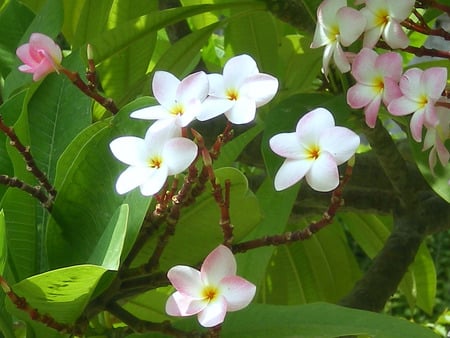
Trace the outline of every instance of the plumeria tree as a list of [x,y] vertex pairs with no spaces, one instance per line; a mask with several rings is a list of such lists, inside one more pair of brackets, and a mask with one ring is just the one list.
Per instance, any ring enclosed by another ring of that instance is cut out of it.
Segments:
[[0,286],[0,330],[3,337],[334,337],[345,336],[445,338],[449,329],[450,227],[450,108],[448,80],[450,34],[446,29],[450,5],[443,0],[356,0],[288,0],[176,0],[172,1],[80,0],[0,0],[0,157]]

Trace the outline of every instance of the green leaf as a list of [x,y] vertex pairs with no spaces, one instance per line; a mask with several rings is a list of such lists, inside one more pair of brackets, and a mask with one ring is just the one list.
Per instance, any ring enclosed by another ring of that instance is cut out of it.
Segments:
[[366,335],[379,338],[403,338],[407,337],[422,338],[434,338],[438,337],[432,331],[417,324],[411,323],[405,320],[376,313],[346,308],[326,303],[315,303],[299,306],[282,306],[254,304],[241,311],[228,314],[221,332],[222,337],[236,337],[240,336],[264,338],[280,337],[331,338],[352,335]]
[[49,242],[48,247],[51,265],[56,266],[85,263],[91,256],[105,230],[117,209],[123,204],[128,204],[130,208],[127,231],[124,247],[124,254],[128,251],[138,232],[151,199],[143,197],[138,190],[133,191],[126,195],[121,196],[116,193],[114,187],[119,174],[125,169],[125,165],[116,160],[110,151],[109,144],[116,137],[133,134],[142,137],[149,123],[129,118],[129,112],[155,103],[154,99],[141,98],[126,106],[113,118],[96,123],[87,128],[76,137],[63,153],[58,162],[55,183],[58,193],[52,212],[53,218],[49,224]]
[[[91,265],[78,265],[51,271],[28,278],[12,286],[15,293],[25,298],[28,303],[42,314],[48,314],[58,322],[70,324],[75,322],[83,312],[96,286],[106,269],[102,267]],[[8,301],[10,309],[14,306]],[[19,310],[15,310],[15,314],[22,312]]]
[[0,275],[4,275],[4,272],[7,260],[7,246],[6,227],[4,211],[0,209]]
[[102,234],[94,251],[88,260],[89,263],[101,266],[109,270],[117,270],[120,264],[120,260],[127,230],[127,225],[129,210],[129,206],[125,204],[120,206],[111,219],[103,234]]

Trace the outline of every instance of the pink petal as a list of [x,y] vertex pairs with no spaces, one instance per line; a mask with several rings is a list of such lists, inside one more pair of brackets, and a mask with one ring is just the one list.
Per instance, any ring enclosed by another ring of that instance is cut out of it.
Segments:
[[378,114],[381,102],[381,96],[378,96],[374,98],[374,100],[367,105],[364,110],[366,123],[369,127],[374,128],[376,124]]
[[45,51],[48,56],[52,61],[56,63],[60,63],[62,59],[62,53],[60,47],[49,37],[43,34],[39,33],[32,33],[29,40],[31,48],[36,49],[41,49]]
[[294,160],[290,159],[286,159],[278,171],[275,177],[274,182],[275,189],[278,191],[286,189],[292,186],[302,179],[312,166],[314,161],[312,159]]
[[[339,165],[348,160],[352,156],[353,156],[360,143],[360,139],[358,135],[348,128],[337,126],[324,131],[320,138],[319,144],[320,152],[324,151],[332,156],[333,156],[335,164]],[[320,154],[319,158],[322,156]]]
[[381,97],[379,90],[379,88],[373,86],[363,85],[358,83],[348,89],[347,96],[347,102],[349,106],[355,109],[359,109],[366,106],[372,102],[376,97]]
[[301,159],[305,158],[305,153],[306,151],[303,145],[299,142],[299,138],[297,133],[282,133],[273,136],[269,141],[269,145],[273,152],[277,154],[286,158],[293,159]]
[[342,47],[337,42],[333,55],[333,60],[339,70],[343,73],[350,71],[351,67],[346,55],[342,49]]
[[228,276],[235,276],[237,267],[236,266],[236,261],[233,254],[230,249],[223,245],[220,245],[212,251],[205,259],[201,267],[201,279],[205,285],[218,285],[220,281],[224,278]]
[[43,59],[39,65],[35,68],[34,69],[33,77],[33,81],[37,81],[49,74],[55,71],[54,65],[51,61],[47,59]]
[[166,311],[169,315],[176,316],[188,316],[196,314],[202,311],[209,303],[201,299],[197,299],[181,293],[177,291],[171,295],[168,299],[166,303]]
[[209,303],[198,315],[198,320],[200,324],[204,327],[213,327],[222,323],[223,323],[227,310],[227,304],[225,299],[223,296],[219,296],[217,299]]
[[422,86],[421,81],[423,70],[416,68],[411,68],[406,71],[402,76],[399,83],[400,89],[403,94],[408,97],[414,99],[422,95]]
[[440,139],[437,139],[436,142],[435,148],[437,152],[439,159],[442,165],[442,166],[446,167],[447,166],[450,159],[450,154],[445,145]]
[[120,174],[116,182],[115,188],[118,194],[124,194],[134,189],[144,183],[150,177],[152,173],[152,169],[147,167],[130,166],[124,171]]
[[109,146],[110,146],[111,151],[116,158],[122,162],[129,165],[137,165],[146,163],[147,155],[146,146],[144,140],[140,138],[132,136],[127,136],[123,137],[120,137],[112,141]]
[[378,56],[376,52],[368,48],[363,48],[357,55],[354,60],[352,64],[352,68],[351,73],[357,82],[368,85],[373,83],[375,72],[375,64]]
[[225,297],[227,304],[227,311],[236,311],[241,309],[247,306],[252,300],[256,292],[256,286],[244,279],[238,276],[230,276],[224,278],[220,283],[220,288],[224,297]]
[[395,49],[402,48],[406,48],[409,44],[409,39],[403,30],[401,25],[396,21],[391,19],[387,23],[382,33],[383,37],[385,41],[390,47]]
[[209,84],[207,75],[202,71],[200,71],[189,75],[181,81],[177,89],[176,96],[179,101],[182,102],[190,101],[192,99],[197,99],[200,101],[204,100],[208,94],[209,88]]
[[411,119],[410,123],[410,127],[413,138],[415,141],[420,142],[422,138],[422,129],[424,122],[425,117],[424,110],[419,110],[414,113]]
[[147,180],[140,185],[140,190],[142,195],[147,196],[151,196],[159,192],[163,186],[167,179],[168,175],[168,170],[166,165],[161,165],[161,167],[157,169],[155,168],[149,168],[150,173],[151,171],[151,176],[147,178]]
[[316,108],[303,116],[299,121],[296,127],[296,132],[298,135],[301,143],[307,147],[317,144],[320,137],[324,130],[334,126],[335,124],[334,117],[327,109],[323,108]]
[[385,77],[384,80],[383,101],[383,102],[387,107],[391,101],[398,98],[402,96],[402,94],[398,84],[397,81],[396,81],[389,77]]
[[226,88],[233,88],[238,89],[243,81],[247,78],[251,76],[260,73],[256,64],[253,58],[246,54],[242,54],[234,57],[228,60],[224,66],[223,75],[224,81]]
[[31,56],[30,51],[30,46],[28,43],[18,47],[16,50],[16,54],[21,61],[28,67],[32,69],[38,65],[40,60],[36,60]]
[[402,58],[400,54],[393,52],[389,52],[380,55],[376,58],[375,67],[380,70],[384,77],[388,77],[396,81],[399,81],[403,70],[402,65]]
[[224,113],[227,118],[231,123],[236,124],[243,124],[248,123],[254,120],[256,113],[256,105],[255,101],[244,96],[240,96],[235,102],[232,108]]
[[398,116],[402,116],[410,114],[419,109],[419,104],[416,102],[409,99],[404,96],[401,97],[393,100],[389,103],[388,107],[388,111],[393,115]]
[[188,168],[197,156],[197,145],[192,141],[186,138],[178,137],[177,138],[173,138],[167,141],[165,145],[162,153],[162,157],[164,162],[168,167],[168,175],[174,175],[179,173],[183,171]]
[[339,182],[339,176],[336,163],[332,155],[331,155],[326,152],[322,152],[318,158],[314,161],[312,166],[310,170],[306,173],[306,181],[311,187],[313,189],[320,192],[326,192],[330,191],[334,189],[338,186]]
[[177,89],[180,82],[174,75],[168,72],[164,71],[156,71],[153,78],[152,83],[152,87],[153,93],[158,102],[165,107],[172,107],[175,101]]
[[340,41],[342,45],[346,47],[350,45],[357,40],[359,36],[363,33],[366,24],[366,20],[364,16],[357,10],[349,7],[343,7],[338,10],[336,15],[339,25],[340,37]]
[[202,294],[203,284],[201,280],[200,271],[188,266],[178,265],[173,267],[168,271],[167,276],[169,280],[176,290],[185,295],[187,295],[195,299],[202,299]]
[[376,26],[372,28],[365,31],[364,36],[363,42],[363,46],[367,48],[373,48],[376,44],[380,38],[382,33],[382,27],[378,26]]
[[447,68],[441,67],[432,67],[425,70],[422,75],[421,82],[425,89],[427,96],[435,100],[440,98],[446,86],[447,80]]
[[277,91],[278,87],[278,80],[274,77],[270,75],[266,74],[258,74],[249,77],[243,82],[239,91],[239,95],[244,95],[256,101],[256,107],[260,107],[270,101],[275,95]]

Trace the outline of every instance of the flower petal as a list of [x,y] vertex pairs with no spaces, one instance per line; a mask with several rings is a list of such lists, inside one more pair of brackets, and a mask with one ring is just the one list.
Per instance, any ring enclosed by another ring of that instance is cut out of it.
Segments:
[[319,6],[317,10],[317,18],[320,25],[326,26],[330,24],[334,24],[336,21],[336,14],[340,8],[344,7],[348,4],[346,0],[324,0]]
[[173,74],[165,71],[156,71],[153,78],[152,83],[152,90],[155,97],[160,104],[166,107],[171,107],[174,103],[176,98],[176,94],[179,83],[180,85],[180,80],[176,78]]
[[180,137],[176,137],[178,138],[173,138],[167,141],[164,147],[162,155],[164,163],[168,166],[168,175],[174,175],[179,173],[183,171],[193,162],[197,155],[197,145],[192,141],[186,138]]
[[252,99],[256,102],[256,107],[260,107],[270,101],[275,95],[277,91],[278,87],[278,80],[274,77],[270,75],[266,74],[259,74],[248,77],[246,80],[244,80],[239,91],[239,95],[244,95]]
[[405,48],[409,45],[409,40],[408,36],[404,32],[400,23],[392,19],[390,19],[387,23],[382,33],[383,38],[390,47],[395,49],[400,48]]
[[282,156],[286,158],[295,159],[304,159],[306,150],[305,150],[303,145],[299,142],[299,138],[297,133],[282,133],[273,136],[269,141],[269,145],[273,152],[274,152],[278,155]]
[[259,73],[259,71],[255,61],[251,56],[244,54],[233,57],[228,60],[224,66],[223,73],[224,82],[226,88],[231,88],[238,89],[243,81],[247,78],[251,76]]
[[357,82],[368,85],[372,85],[375,73],[375,64],[378,56],[376,52],[371,49],[367,48],[363,48],[357,55],[354,60],[352,64],[352,68],[351,73]]
[[209,303],[207,307],[202,310],[198,315],[198,320],[200,324],[204,327],[213,327],[222,323],[223,323],[227,310],[227,304],[225,298],[222,296],[218,296],[217,299]]
[[311,187],[313,189],[320,192],[326,192],[330,191],[334,189],[338,186],[339,182],[339,174],[337,169],[337,165],[332,155],[326,152],[322,152],[318,158],[314,161],[312,166],[310,170],[306,173],[306,181]]
[[336,42],[336,46],[333,55],[333,60],[339,70],[343,73],[345,73],[351,70],[351,67],[346,55],[343,50],[340,44]]
[[395,52],[389,52],[380,55],[376,58],[375,63],[375,67],[380,70],[383,75],[392,79],[398,82],[400,80],[402,72],[402,59],[401,55]]
[[193,99],[197,99],[200,101],[204,100],[208,94],[209,88],[209,84],[207,75],[202,71],[200,71],[189,75],[181,81],[177,89],[176,96],[179,101],[184,103]]
[[198,121],[205,121],[211,119],[220,115],[231,109],[234,105],[235,101],[224,98],[216,97],[212,96],[208,96],[202,104],[201,110],[197,117]]
[[124,136],[113,140],[109,145],[111,151],[116,158],[120,161],[126,164],[131,165],[145,165],[147,156],[146,146],[144,140],[140,138],[132,136]]
[[163,186],[167,179],[168,175],[168,169],[166,165],[161,165],[158,169],[154,168],[150,168],[152,173],[150,177],[144,182],[140,186],[140,190],[143,196],[150,196],[155,194],[159,192]]
[[164,119],[172,117],[172,115],[166,108],[161,105],[156,105],[158,106],[154,106],[142,108],[135,111],[130,114],[130,117],[139,119],[152,120]]
[[220,287],[222,294],[225,298],[227,303],[227,311],[236,311],[241,309],[247,306],[252,300],[256,292],[256,286],[243,278],[238,276],[228,276],[221,280]]
[[193,298],[187,295],[177,291],[171,295],[168,299],[166,303],[166,313],[173,316],[188,316],[196,314],[203,310],[208,304],[205,300]]
[[425,89],[427,96],[435,100],[440,98],[445,88],[447,81],[447,68],[441,67],[432,67],[425,70],[422,75],[421,81]]
[[62,59],[62,53],[60,48],[49,36],[39,33],[33,33],[30,37],[29,42],[31,47],[35,49],[41,49],[45,51],[47,55],[51,58],[52,61],[59,64]]
[[167,276],[169,280],[176,290],[183,294],[184,294],[196,299],[202,299],[202,294],[203,284],[201,280],[201,276],[199,271],[191,267],[182,265],[178,265],[173,267],[168,271]]
[[348,7],[342,7],[337,11],[336,16],[337,20],[339,24],[340,40],[341,44],[346,47],[350,45],[357,40],[359,36],[363,33],[366,24],[366,20],[364,16],[358,10]]
[[379,96],[375,97],[365,108],[364,110],[366,123],[369,127],[374,128],[376,124],[378,114],[381,103],[382,96],[381,98],[380,94]]
[[116,190],[118,194],[124,194],[130,191],[144,183],[150,177],[152,173],[151,168],[146,167],[142,167],[130,166],[124,171],[120,174],[116,182]]
[[[339,165],[346,161],[352,156],[353,156],[360,143],[360,139],[358,135],[351,130],[344,127],[337,126],[327,130],[323,132],[319,142],[320,152],[324,151],[334,157],[335,164]],[[312,170],[316,165],[314,163]],[[319,160],[321,156],[320,154]]]
[[290,159],[286,159],[278,171],[275,177],[274,182],[275,189],[278,191],[286,189],[290,187],[295,184],[302,179],[312,166],[314,161],[312,159],[294,160]]
[[410,98],[416,98],[422,95],[422,90],[421,79],[423,71],[417,68],[411,68],[406,71],[402,76],[399,83],[400,89],[402,93],[406,96]]
[[231,123],[236,124],[243,124],[248,123],[254,120],[256,113],[256,105],[255,101],[244,96],[240,96],[235,102],[232,108],[224,113],[227,118]]
[[422,130],[425,118],[424,110],[423,109],[415,112],[412,116],[410,122],[410,128],[413,139],[418,142],[421,142],[422,136]]
[[327,109],[323,108],[316,108],[303,116],[299,121],[296,127],[296,132],[298,135],[301,143],[308,147],[317,144],[320,136],[324,130],[334,126],[335,124],[334,117]]
[[393,115],[398,116],[402,116],[410,114],[420,108],[418,103],[409,99],[404,96],[398,98],[391,101],[387,107],[389,112]]
[[237,267],[235,258],[230,249],[223,245],[220,245],[212,251],[205,259],[201,267],[200,275],[202,280],[205,285],[218,285],[223,278],[227,276],[235,276]]
[[348,89],[347,94],[347,102],[349,106],[355,109],[359,109],[366,106],[371,102],[378,96],[381,97],[379,88],[373,86],[365,85],[358,83]]

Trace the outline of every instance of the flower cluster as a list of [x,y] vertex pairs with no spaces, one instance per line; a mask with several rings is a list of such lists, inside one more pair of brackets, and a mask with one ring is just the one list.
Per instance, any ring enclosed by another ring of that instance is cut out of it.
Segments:
[[[449,104],[443,94],[447,84],[447,67],[432,67],[428,69],[411,68],[403,72],[402,59],[401,55],[395,52],[388,52],[379,55],[372,49],[381,38],[391,49],[403,49],[408,47],[409,39],[401,25],[413,12],[415,0],[394,1],[382,0],[367,0],[354,2],[364,6],[359,10],[348,7],[346,0],[323,0],[317,11],[318,22],[311,48],[325,46],[323,57],[323,71],[326,76],[332,56],[336,67],[342,72],[350,71],[356,82],[347,92],[347,102],[354,110],[363,108],[367,125],[373,129],[382,103],[388,112],[394,116],[412,115],[410,122],[411,137],[418,142],[422,142],[423,126],[427,129],[423,150],[430,149],[429,162],[432,172],[437,162],[436,153],[443,167],[448,164],[450,154],[444,143],[449,138],[448,127]],[[358,39],[363,34],[363,48],[355,55],[344,52],[342,46],[347,47]]]
[[278,80],[271,75],[260,73],[255,61],[249,55],[241,55],[232,58],[225,64],[223,74],[207,74],[201,71],[191,74],[180,80],[170,73],[163,71],[156,71],[152,83],[153,94],[160,105],[142,108],[131,113],[132,118],[151,120],[156,120],[149,128],[144,139],[128,136],[117,138],[110,143],[111,150],[115,157],[129,166],[119,177],[116,184],[116,191],[121,195],[139,186],[142,194],[147,196],[156,194],[163,186],[168,176],[177,174],[187,169],[197,156],[197,145],[192,141],[182,136],[182,128],[186,127],[194,120],[204,121],[215,117],[224,114],[231,123],[242,124],[253,121],[256,113],[256,108],[268,102],[274,97],[278,87]]

